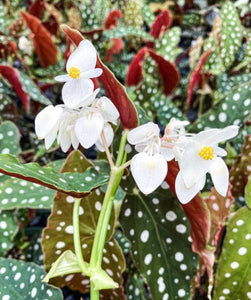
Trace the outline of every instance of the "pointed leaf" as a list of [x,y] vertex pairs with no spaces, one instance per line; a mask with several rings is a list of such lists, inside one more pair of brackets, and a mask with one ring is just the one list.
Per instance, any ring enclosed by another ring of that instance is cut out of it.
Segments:
[[38,18],[39,19],[41,19],[43,14],[44,8],[44,0],[35,0],[29,7],[29,11],[28,9],[29,14],[30,14]]
[[122,16],[122,14],[120,10],[112,10],[106,18],[104,22],[104,29],[112,29],[112,28],[117,26],[117,19],[120,19]]
[[6,211],[0,213],[0,256],[4,256],[8,250],[12,248],[14,243],[13,240],[18,231],[18,225],[15,216],[12,211]]
[[53,168],[49,167],[42,167],[35,163],[21,164],[14,156],[6,154],[0,154],[0,172],[8,175],[23,179],[60,191],[62,191],[68,194],[76,197],[80,197],[90,193],[92,189],[94,189],[108,182],[108,175],[106,174],[97,173],[97,171],[91,168],[80,174],[76,173],[72,173],[58,174]]
[[38,55],[40,62],[43,67],[47,67],[47,66],[56,64],[57,60],[57,49],[54,43],[50,34],[45,27],[44,27],[39,19],[29,14],[22,11],[21,10],[21,14],[27,25],[29,27],[33,34],[33,41],[36,53]]
[[8,154],[18,155],[21,151],[20,144],[19,146],[20,138],[20,133],[18,129],[14,123],[10,121],[6,121],[0,124],[0,153],[4,154]]
[[153,37],[157,39],[161,38],[162,34],[170,27],[172,20],[171,14],[169,10],[163,10],[156,18],[153,23],[151,28],[150,33]]
[[227,300],[238,299],[250,299],[250,284],[251,264],[250,260],[251,246],[251,225],[250,221],[251,215],[251,210],[244,206],[243,208],[239,209],[231,219],[227,227],[227,233],[224,242],[222,252],[220,257],[216,274],[216,279],[213,300],[223,299]]
[[40,299],[63,300],[63,296],[61,291],[57,288],[51,286],[41,282],[42,277],[44,276],[44,272],[42,268],[38,266],[33,263],[29,263],[12,259],[0,259],[0,272],[1,276],[0,285],[0,299],[13,299],[17,300],[32,299]]

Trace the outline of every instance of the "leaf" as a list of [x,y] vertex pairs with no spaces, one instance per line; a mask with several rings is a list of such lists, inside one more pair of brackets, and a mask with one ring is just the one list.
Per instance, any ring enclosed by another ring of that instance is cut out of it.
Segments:
[[49,65],[53,65],[57,63],[57,54],[58,52],[56,47],[49,32],[47,30],[43,25],[39,19],[33,16],[28,13],[21,11],[21,15],[25,21],[30,30],[32,31],[33,35],[32,37],[35,50],[35,51],[39,58],[40,64],[44,67],[48,67]]
[[155,44],[155,49],[156,53],[160,55],[166,60],[170,62],[174,63],[177,55],[179,54],[180,50],[177,49],[177,45],[180,43],[181,30],[179,27],[173,27],[167,31],[163,36],[162,38],[157,40]]
[[221,39],[220,46],[221,50],[220,52],[220,56],[226,69],[227,69],[231,66],[235,59],[235,56],[241,45],[243,36],[243,28],[241,24],[237,10],[233,3],[228,1],[223,4],[221,11],[222,21]]
[[192,100],[193,92],[197,84],[201,81],[201,77],[203,76],[202,71],[203,66],[211,53],[212,53],[212,51],[211,49],[202,55],[197,66],[191,74],[190,76],[188,88],[188,93],[187,102],[190,106]]
[[143,3],[142,10],[141,10],[143,15],[144,21],[147,23],[148,27],[151,27],[155,19],[155,16],[149,8],[149,7],[144,1]]
[[233,165],[230,171],[230,181],[233,186],[232,188],[232,192],[235,197],[244,197],[244,193],[245,187],[248,181],[248,177],[250,176],[251,172],[250,165],[251,167],[251,136],[250,134],[245,136],[245,141],[243,146],[241,150],[241,154]]
[[46,209],[50,209],[52,205],[52,201],[55,194],[55,191],[49,188],[27,181],[20,179],[12,178],[0,183],[0,192],[1,196],[0,205],[0,210],[7,210],[17,208],[23,208]]
[[104,29],[111,29],[117,26],[117,19],[118,19],[122,18],[122,14],[120,10],[112,10],[108,15],[105,20],[104,23]]
[[[136,109],[133,103],[130,99],[127,94],[124,86],[118,82],[114,75],[101,61],[98,56],[97,65],[95,66],[102,68],[103,72],[99,78],[105,89],[110,99],[119,111],[120,115],[120,119],[124,129],[131,129],[137,127],[138,123],[138,118]],[[61,28],[68,37],[77,45],[83,40],[82,35],[76,30],[72,29],[66,25],[61,25]]]
[[127,238],[129,239],[132,245],[131,251],[135,265],[148,284],[152,299],[190,299],[190,295],[191,289],[190,282],[196,270],[197,264],[196,256],[192,253],[189,235],[189,224],[185,217],[183,212],[178,203],[167,189],[160,188],[155,192],[148,196],[142,195],[135,186],[130,186],[127,197],[123,203],[121,209],[120,222]]
[[191,131],[196,132],[203,130],[207,127],[213,127],[222,128],[232,124],[236,125],[243,126],[244,120],[248,115],[250,111],[251,107],[250,90],[251,92],[251,81],[233,88],[229,93],[224,95],[222,99],[215,104],[211,109],[200,117],[190,128]]
[[0,285],[0,295],[1,299],[13,299],[17,300],[30,299],[44,299],[63,300],[63,296],[61,291],[57,288],[51,286],[41,282],[42,277],[44,276],[44,272],[42,268],[38,266],[33,263],[29,263],[12,259],[0,259],[0,272],[1,276]]
[[[13,240],[18,231],[18,225],[15,216],[12,211],[8,211],[2,212],[0,210],[0,256],[5,256],[6,252],[12,248],[14,243]],[[1,296],[1,291],[0,294]]]
[[246,184],[245,193],[246,198],[245,196],[245,198],[247,205],[249,208],[250,210],[251,208],[251,177],[249,177],[249,181],[247,185]]
[[50,188],[55,190],[62,191],[68,194],[76,197],[80,197],[90,193],[92,189],[94,189],[101,185],[108,183],[108,175],[106,174],[97,173],[94,169],[90,168],[85,172],[81,174],[76,173],[72,173],[58,174],[53,168],[49,167],[42,167],[35,163],[21,164],[14,156],[6,154],[0,154],[0,172],[12,176],[33,182]]
[[20,144],[19,145],[20,139],[20,133],[18,129],[14,123],[10,121],[6,121],[0,124],[0,153],[5,154],[9,153],[14,155],[18,155],[21,151]]
[[19,78],[22,85],[24,91],[29,95],[32,100],[36,100],[35,101],[45,105],[50,105],[51,103],[51,101],[43,94],[39,88],[34,82],[31,78],[21,71],[18,70]]
[[3,1],[0,1],[0,20],[1,18],[0,27],[0,31],[6,34],[7,35],[8,35],[8,31],[7,28],[8,24],[7,20],[6,16],[7,18],[6,8],[4,4],[3,5]]
[[163,10],[155,19],[151,27],[150,34],[151,35],[156,39],[158,39],[162,37],[162,36],[170,26],[172,21],[172,19],[170,11],[166,9],[167,10]]
[[214,300],[223,299],[227,300],[238,299],[246,299],[250,298],[250,288],[251,260],[250,262],[251,245],[250,241],[251,237],[251,225],[250,220],[251,216],[251,212],[246,206],[237,211],[233,217],[231,218],[227,227],[227,233],[224,242],[222,252],[220,257],[216,274],[215,288],[213,298]]
[[[66,250],[74,251],[73,238],[73,230],[72,219],[74,198],[63,193],[57,193],[54,202],[52,213],[49,218],[47,228],[44,229],[42,240],[42,245],[45,258],[45,263],[46,269],[50,269],[53,262]],[[95,230],[102,205],[104,194],[100,189],[96,189],[95,191],[81,200],[80,209],[80,234],[83,251],[84,261],[89,262]],[[121,273],[124,269],[124,259],[121,251],[117,243],[112,237],[115,225],[114,210],[112,212],[107,235],[102,267],[113,279],[116,282],[121,283]],[[74,290],[78,290],[84,293],[89,292],[89,278],[81,274],[72,274],[67,276],[52,279],[53,284],[60,286],[66,285]],[[61,172],[82,172],[90,167],[90,162],[84,160],[82,154],[77,151],[69,156]],[[110,299],[111,295],[117,300],[124,299],[120,288],[113,290],[101,291],[105,299]]]
[[44,8],[44,0],[35,0],[29,7],[29,11],[28,9],[29,14],[30,14],[38,18],[39,19],[41,19],[43,14]]
[[109,2],[108,2],[105,0],[95,0],[94,7],[95,5],[95,13],[96,17],[99,22],[100,25],[103,24],[106,15],[108,10],[109,10]]
[[24,106],[25,110],[28,111],[29,109],[29,96],[24,90],[20,80],[19,74],[13,67],[6,65],[0,65],[0,73],[4,78],[8,80],[8,81],[11,85]]

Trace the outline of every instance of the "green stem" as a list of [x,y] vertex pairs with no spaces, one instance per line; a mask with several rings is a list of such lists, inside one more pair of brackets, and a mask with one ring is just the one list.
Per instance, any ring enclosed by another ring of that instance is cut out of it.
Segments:
[[99,290],[95,290],[93,282],[91,282],[91,289],[90,290],[91,300],[99,300]]
[[117,167],[121,166],[124,156],[124,151],[127,139],[127,137],[129,130],[125,130],[123,135],[122,136],[120,143],[118,157],[117,155],[116,165],[115,163],[116,167]]
[[90,276],[90,272],[88,266],[88,264],[83,260],[81,242],[80,238],[79,223],[79,210],[81,199],[82,198],[75,198],[73,210],[73,229],[74,227],[73,233],[74,243],[75,253],[80,267],[82,271],[85,275]]

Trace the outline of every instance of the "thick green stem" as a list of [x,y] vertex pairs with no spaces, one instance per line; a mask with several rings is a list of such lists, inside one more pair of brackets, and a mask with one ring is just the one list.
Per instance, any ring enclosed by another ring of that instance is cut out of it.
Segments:
[[91,282],[91,289],[90,290],[91,300],[99,300],[99,290],[95,290],[93,282]]
[[77,198],[76,198],[74,202],[73,213],[73,229],[74,227],[73,233],[74,243],[75,253],[80,267],[82,271],[85,275],[90,276],[90,273],[88,268],[88,264],[83,260],[81,242],[80,238],[79,223],[79,210],[81,199]]

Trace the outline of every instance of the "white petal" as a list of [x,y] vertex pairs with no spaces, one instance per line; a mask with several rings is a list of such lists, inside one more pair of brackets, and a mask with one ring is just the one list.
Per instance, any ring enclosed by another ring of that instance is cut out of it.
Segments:
[[[108,147],[110,146],[113,140],[114,135],[112,127],[111,128],[110,124],[106,123],[103,130],[106,141]],[[96,143],[95,146],[96,144],[96,146],[99,151],[104,152],[105,150],[101,137],[100,136]]]
[[224,161],[219,157],[218,157],[211,163],[210,168],[210,172],[215,188],[219,194],[220,194],[225,197],[228,189],[229,173],[228,169]]
[[206,141],[209,144],[217,144],[221,142],[225,141],[234,137],[238,134],[239,128],[238,126],[234,125],[230,126],[229,126],[222,129],[219,129],[217,133],[208,138]]
[[69,132],[66,132],[62,134],[60,140],[58,140],[58,144],[59,143],[61,148],[63,152],[68,152],[66,151],[70,148],[71,144],[71,136]]
[[215,146],[217,147],[214,147],[214,154],[217,156],[226,156],[227,154],[227,152],[223,149],[219,147]]
[[140,153],[135,155],[132,159],[130,168],[134,179],[138,187],[144,194],[148,194],[153,192],[157,187],[161,185],[166,176],[167,172],[167,163],[163,156],[159,154],[155,154],[154,156],[151,156],[146,153]]
[[164,156],[167,161],[171,161],[175,156],[173,150],[174,149],[164,147],[163,144],[162,144],[160,148],[160,153]]
[[127,139],[130,144],[135,145],[141,143],[145,143],[149,140],[156,136],[159,136],[159,132],[160,132],[158,125],[154,124],[153,122],[149,122],[136,128],[132,130],[128,133]]
[[103,72],[101,68],[97,68],[84,72],[82,72],[80,76],[82,77],[80,78],[95,78],[100,76]]
[[49,149],[55,140],[57,135],[58,130],[58,126],[56,124],[51,130],[47,136],[45,138],[45,148],[48,149]]
[[209,144],[205,142],[208,141],[209,141],[210,138],[215,135],[220,131],[220,129],[212,128],[214,129],[209,129],[202,131],[197,134],[193,136],[193,140],[200,143],[200,144],[204,145],[208,145]]
[[104,126],[104,121],[102,116],[100,113],[86,112],[84,116],[77,120],[75,124],[75,132],[78,139],[81,145],[85,148],[89,148],[97,142],[98,138],[99,138]]
[[93,83],[90,79],[85,79],[80,78],[76,79],[73,79],[65,83],[62,89],[62,95],[63,101],[67,107],[72,108],[77,108],[79,103],[87,96],[88,96],[93,93],[94,88],[94,84]]
[[191,188],[196,182],[206,175],[207,172],[209,172],[210,165],[212,162],[212,160],[205,160],[199,156],[200,147],[199,149],[197,145],[192,144],[194,143],[189,143],[187,148],[184,152],[182,156],[181,160],[179,164],[182,177],[187,188]]
[[82,100],[78,103],[74,104],[76,105],[75,108],[87,107],[88,106],[93,103],[96,98],[97,95],[100,89],[98,89],[100,88],[96,89],[93,93],[89,94],[82,98]]
[[45,138],[54,127],[57,123],[63,111],[63,107],[61,106],[55,106],[50,105],[45,108],[40,112],[38,114],[35,119],[35,129],[37,136],[41,139]]
[[66,67],[67,73],[71,67],[75,67],[79,69],[82,73],[83,72],[94,69],[96,65],[97,57],[96,49],[94,47],[91,42],[87,40],[83,40],[79,45],[75,51],[71,54],[67,62]]
[[76,136],[74,128],[73,129],[71,132],[71,143],[73,147],[75,150],[78,149],[79,145],[79,142],[77,136]]
[[73,79],[68,75],[59,75],[54,78],[54,79],[59,82],[65,82]]
[[105,121],[111,122],[115,124],[116,124],[117,120],[119,117],[119,113],[114,104],[106,97],[100,97],[102,98],[98,99],[95,106],[99,108]]
[[205,184],[206,176],[203,177],[190,188],[188,190],[185,185],[181,175],[181,172],[179,172],[176,178],[175,184],[175,188],[176,194],[179,200],[182,204],[186,204],[192,200],[204,186]]

